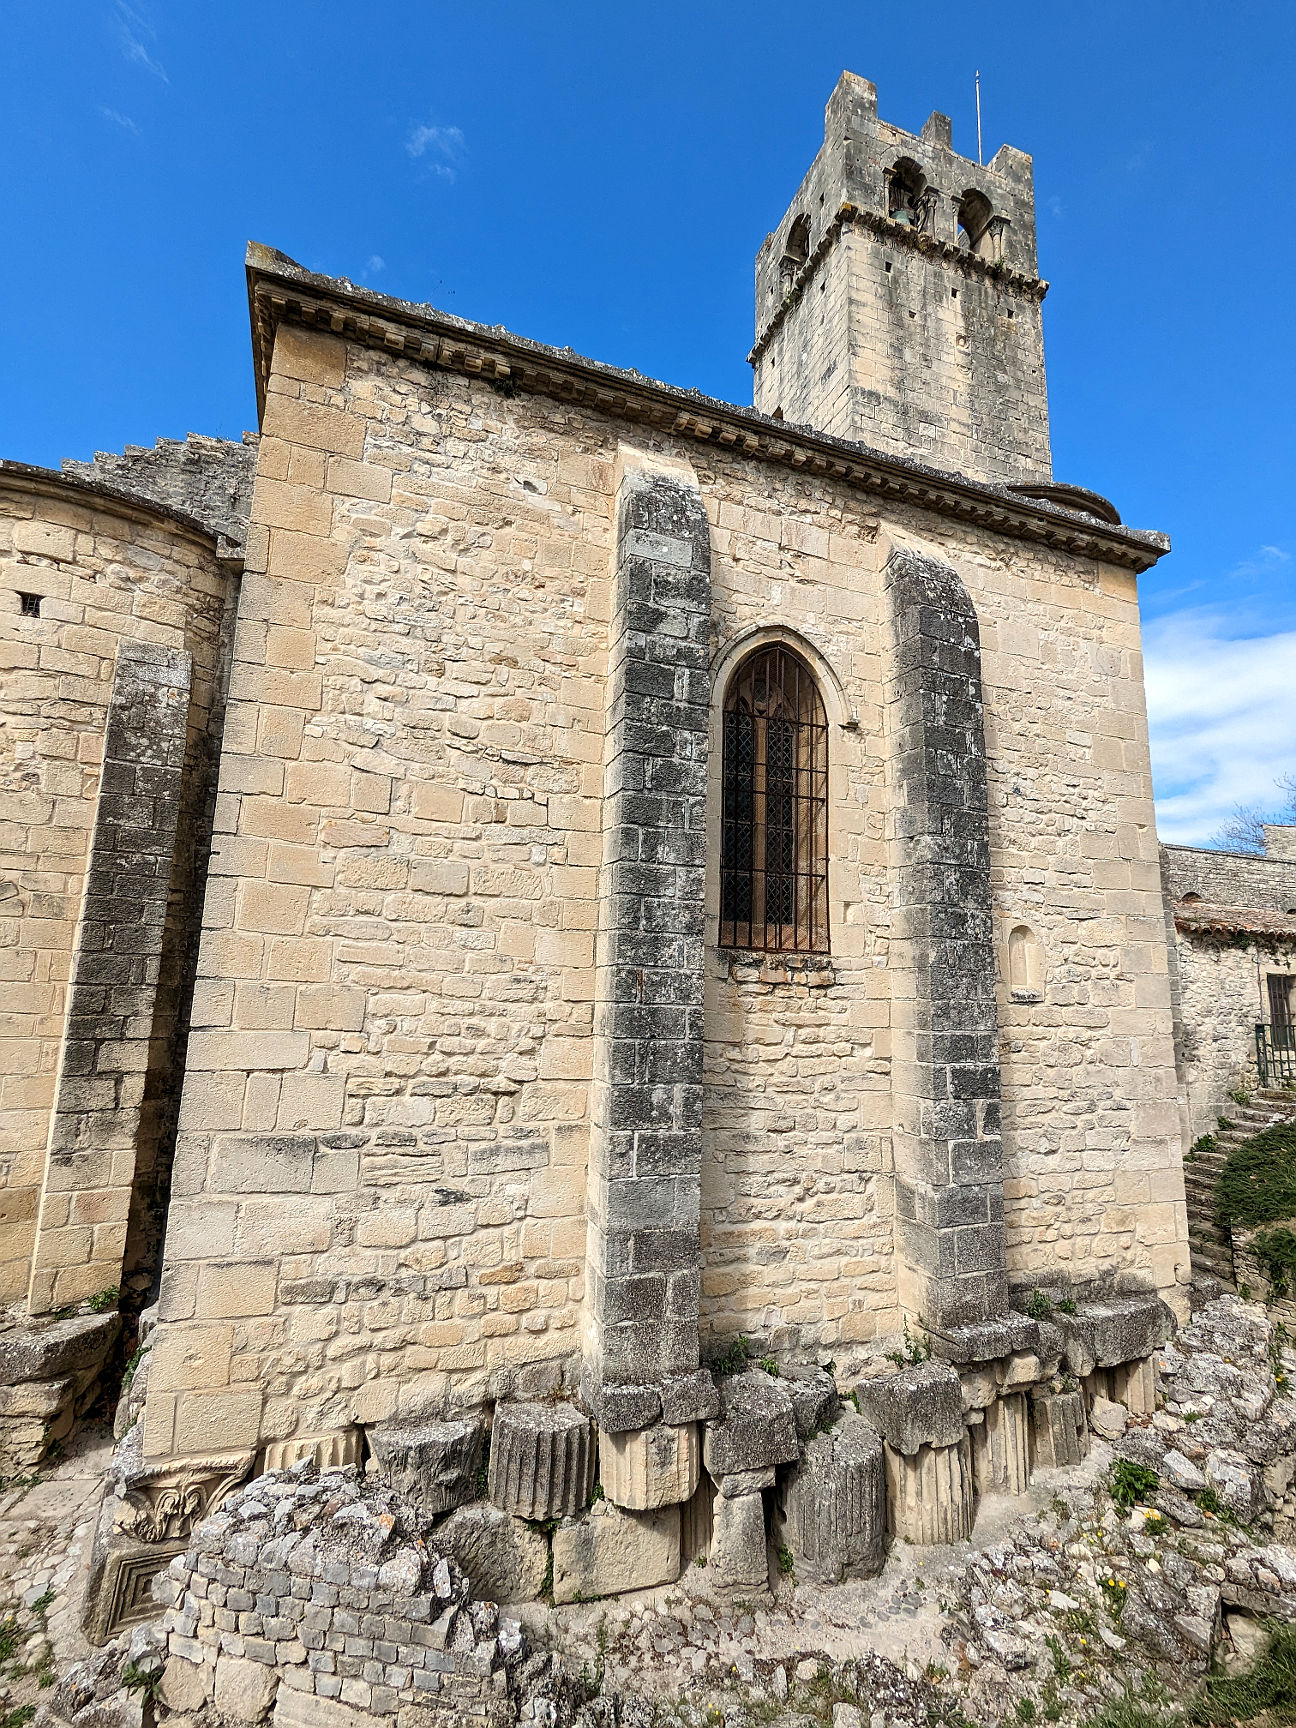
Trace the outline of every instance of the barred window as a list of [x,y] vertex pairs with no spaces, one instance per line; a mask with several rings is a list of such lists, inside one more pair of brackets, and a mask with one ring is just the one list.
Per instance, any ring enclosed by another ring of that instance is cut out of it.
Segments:
[[735,671],[725,696],[723,738],[720,945],[764,951],[827,952],[829,947],[827,908],[827,720],[822,700],[810,670],[793,652],[778,644],[754,651]]

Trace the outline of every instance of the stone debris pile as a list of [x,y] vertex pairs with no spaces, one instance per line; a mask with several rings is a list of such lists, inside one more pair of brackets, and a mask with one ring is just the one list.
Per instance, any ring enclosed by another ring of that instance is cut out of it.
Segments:
[[1284,1339],[1261,1311],[1230,1295],[1213,1302],[1154,1358],[1163,1393],[1154,1414],[1134,1422],[1118,1404],[1120,1436],[1095,1458],[1105,1466],[1088,1485],[1062,1483],[1042,1519],[1017,1522],[1005,1541],[976,1554],[950,1582],[946,1637],[982,1711],[1008,1696],[1029,1698],[1046,1717],[1064,1688],[1070,1702],[1098,1703],[1126,1685],[1137,1687],[1151,1671],[1171,1677],[1203,1673],[1228,1639],[1237,1642],[1256,1620],[1296,1621],[1296,1551],[1274,1538],[1292,1534],[1288,1497],[1296,1464],[1296,1402],[1288,1393],[1294,1364],[1283,1353]]
[[231,1497],[196,1529],[190,1546],[155,1583],[155,1595],[169,1602],[158,1629],[136,1628],[72,1671],[57,1691],[54,1717],[78,1728],[123,1728],[136,1719],[140,1695],[155,1692],[158,1721],[181,1720],[195,1728],[229,1722],[298,1725],[398,1720],[414,1728],[570,1720],[577,1700],[573,1681],[554,1657],[530,1649],[518,1624],[502,1617],[495,1603],[471,1600],[469,1581],[457,1563],[424,1541],[427,1519],[378,1481],[362,1479],[354,1468],[321,1472],[309,1460],[289,1470],[265,1474]]

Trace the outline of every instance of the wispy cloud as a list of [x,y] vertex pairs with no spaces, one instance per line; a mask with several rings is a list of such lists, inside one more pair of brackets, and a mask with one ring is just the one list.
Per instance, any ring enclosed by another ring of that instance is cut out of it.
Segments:
[[364,268],[360,274],[360,282],[367,282],[370,278],[379,274],[386,268],[384,259],[379,254],[374,254],[369,257]]
[[405,148],[410,157],[423,163],[426,170],[451,182],[456,178],[457,166],[464,150],[464,137],[460,128],[420,124],[412,128],[406,140]]
[[136,136],[140,135],[140,129],[134,120],[114,109],[101,106],[98,111],[103,118]]
[[[1238,804],[1270,808],[1280,801],[1273,784],[1278,776],[1296,771],[1296,706],[1293,702],[1293,670],[1296,666],[1296,630],[1238,636],[1239,615],[1193,608],[1167,614],[1144,627],[1145,670],[1159,834],[1163,840],[1200,844],[1209,839]],[[1265,548],[1255,575],[1271,573],[1277,548]]]
[[169,82],[166,71],[150,52],[148,44],[156,41],[156,31],[144,16],[121,0],[115,0],[114,13],[115,25],[124,56],[128,61],[141,66],[164,82]]

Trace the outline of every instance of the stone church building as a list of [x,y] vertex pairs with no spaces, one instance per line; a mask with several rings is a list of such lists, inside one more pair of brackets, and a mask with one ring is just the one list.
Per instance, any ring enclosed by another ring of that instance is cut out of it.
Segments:
[[582,1516],[595,1461],[609,1504],[657,1521],[675,1568],[726,1519],[792,1516],[777,1494],[807,1437],[740,1372],[744,1348],[783,1367],[764,1388],[856,1385],[884,1452],[889,1522],[918,1540],[967,1529],[976,1493],[1021,1487],[1034,1459],[1064,1456],[1092,1394],[1147,1399],[1147,1357],[1187,1305],[1184,1127],[1141,665],[1137,579],[1169,546],[1051,468],[1030,157],[1006,146],[984,168],[955,153],[940,113],[915,137],[879,120],[874,87],[847,73],[828,102],[823,146],[756,260],[755,408],[737,407],[307,271],[259,244],[246,258],[260,433],[235,446],[204,438],[47,471],[0,463],[0,597],[3,625],[0,1265],[9,1312],[0,1414],[15,1455],[73,1419],[118,1329],[156,1296],[101,1563],[101,1628],[139,1613],[149,1577],[233,1481],[296,1459],[379,1460],[406,1423],[460,1424],[474,1479],[490,1421],[490,1501],[512,1517]]

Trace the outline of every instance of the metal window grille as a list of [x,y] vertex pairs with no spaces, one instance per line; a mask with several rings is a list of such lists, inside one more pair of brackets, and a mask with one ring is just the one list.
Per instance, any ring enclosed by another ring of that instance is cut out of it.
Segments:
[[827,908],[827,720],[814,677],[796,655],[777,645],[755,651],[736,671],[726,694],[723,733],[720,945],[761,951],[827,952],[829,947]]

